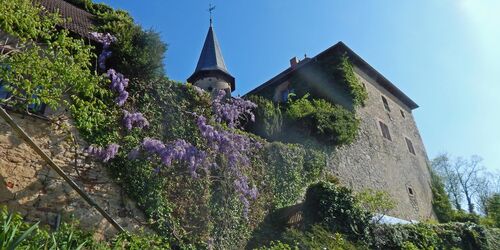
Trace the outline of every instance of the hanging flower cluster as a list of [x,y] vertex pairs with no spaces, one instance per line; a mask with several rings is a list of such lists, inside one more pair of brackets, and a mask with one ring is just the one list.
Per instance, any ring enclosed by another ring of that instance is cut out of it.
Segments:
[[224,156],[227,160],[228,170],[231,176],[235,179],[234,184],[235,189],[240,193],[240,199],[244,206],[244,215],[247,215],[249,207],[249,203],[248,196],[252,199],[256,199],[258,193],[256,187],[250,187],[248,183],[248,178],[243,174],[242,170],[250,167],[250,160],[246,153],[250,152],[255,148],[260,148],[261,144],[253,141],[248,137],[226,131],[216,129],[212,126],[206,123],[206,118],[200,115],[197,119],[197,125],[202,135],[208,143],[209,147],[214,150],[216,154]]
[[216,119],[219,123],[223,121],[227,122],[228,126],[231,128],[235,128],[240,126],[240,122],[242,118],[250,119],[252,121],[256,120],[252,110],[258,106],[252,102],[238,97],[232,98],[225,98],[226,94],[225,90],[219,90],[216,95],[213,101],[212,105]]
[[[169,166],[175,161],[180,161],[188,163],[188,169],[192,177],[198,177],[197,169],[202,169],[207,170],[207,154],[203,151],[199,150],[195,147],[189,143],[184,140],[177,140],[167,145],[162,142],[158,140],[149,138],[145,138],[141,145],[143,150],[150,154],[154,154],[158,156],[160,160],[165,166]],[[137,157],[139,152],[135,149],[129,153],[129,158]],[[157,173],[160,170],[156,170]]]
[[119,107],[123,106],[127,99],[129,95],[129,93],[124,89],[128,86],[129,80],[128,78],[125,78],[123,74],[117,72],[113,69],[109,69],[107,72],[107,76],[110,78],[111,82],[110,88],[115,91],[118,92],[119,96],[117,97],[116,102]]
[[144,117],[142,113],[137,112],[135,113],[131,113],[125,110],[122,112],[124,113],[123,122],[124,127],[130,130],[134,127],[140,128],[141,129],[145,127],[149,126],[149,124],[148,120]]
[[110,47],[111,43],[116,42],[117,38],[108,33],[105,34],[96,32],[91,32],[90,34],[92,38],[103,44],[103,48],[100,55],[99,54],[98,62],[99,68],[104,71],[106,67],[105,63],[106,59],[110,57],[112,53],[110,50]]
[[105,148],[90,146],[86,149],[86,152],[94,157],[99,159],[104,162],[108,162],[110,159],[114,158],[117,154],[119,149],[119,145],[112,143],[114,144],[110,144]]

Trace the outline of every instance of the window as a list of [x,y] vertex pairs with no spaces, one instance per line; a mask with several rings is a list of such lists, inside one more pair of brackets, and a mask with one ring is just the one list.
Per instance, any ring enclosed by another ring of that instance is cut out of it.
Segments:
[[402,110],[400,110],[401,115],[404,119],[405,117],[406,119],[404,111]]
[[392,140],[391,137],[389,130],[387,125],[381,121],[379,121],[379,123],[382,133],[383,137],[389,140]]
[[408,186],[407,189],[409,196],[411,196],[411,197],[415,195],[414,190],[412,189],[413,188]]
[[415,155],[416,155],[413,145],[410,139],[409,139],[405,137],[405,139],[409,152]]
[[284,89],[286,90],[283,90],[281,94],[281,98],[283,102],[287,102],[288,100],[289,93],[289,89]]
[[383,95],[382,98],[382,99],[384,106],[385,109],[390,112],[391,111],[387,100]]
[[7,90],[5,86],[0,83],[0,99],[6,99],[10,96],[10,92]]

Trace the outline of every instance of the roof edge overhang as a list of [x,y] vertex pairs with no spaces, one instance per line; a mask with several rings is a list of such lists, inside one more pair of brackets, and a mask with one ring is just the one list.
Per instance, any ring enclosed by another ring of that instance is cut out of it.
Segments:
[[220,78],[224,80],[229,83],[231,88],[232,93],[235,89],[235,78],[228,73],[223,70],[219,69],[211,69],[209,70],[201,70],[197,71],[190,76],[187,80],[187,82],[192,83],[194,84],[197,80],[208,77],[213,77]]
[[412,110],[420,107],[410,98],[380,73],[376,70],[346,45],[340,41],[309,60],[292,68],[290,67],[286,69],[279,74],[244,95],[247,96],[257,93],[263,89],[271,86],[275,84],[279,84],[289,79],[292,73],[308,65],[312,62],[316,62],[321,57],[331,53],[346,53],[347,55],[357,67],[363,70],[378,83],[411,109]]

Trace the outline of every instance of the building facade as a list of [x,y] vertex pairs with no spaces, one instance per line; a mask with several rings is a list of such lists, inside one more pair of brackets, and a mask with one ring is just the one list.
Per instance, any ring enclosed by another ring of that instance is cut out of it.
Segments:
[[[339,177],[341,183],[357,191],[368,189],[382,190],[390,194],[396,203],[396,208],[387,213],[392,216],[408,220],[422,220],[435,217],[432,207],[432,194],[430,184],[429,162],[424,145],[415,122],[412,111],[419,106],[388,80],[373,68],[344,44],[340,42],[316,56],[299,61],[295,57],[291,61],[290,67],[260,86],[251,91],[246,95],[260,95],[278,102],[285,101],[289,92],[291,79],[301,78],[306,83],[310,84],[315,97],[320,97],[342,105],[350,110],[355,109],[357,116],[360,120],[360,126],[357,138],[352,144],[339,147],[330,156],[328,162],[329,171]],[[364,106],[355,108],[346,89],[330,79],[328,70],[323,67],[336,57],[346,55],[353,64],[356,76],[366,89],[368,96]]]

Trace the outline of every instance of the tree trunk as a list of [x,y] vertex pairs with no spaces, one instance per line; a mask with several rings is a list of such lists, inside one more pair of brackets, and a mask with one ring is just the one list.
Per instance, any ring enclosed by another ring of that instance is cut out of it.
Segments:
[[474,204],[472,202],[472,198],[471,198],[469,193],[467,189],[464,189],[464,192],[466,197],[469,213],[473,214],[474,212]]

